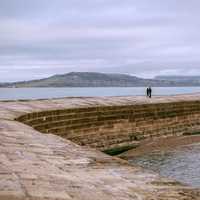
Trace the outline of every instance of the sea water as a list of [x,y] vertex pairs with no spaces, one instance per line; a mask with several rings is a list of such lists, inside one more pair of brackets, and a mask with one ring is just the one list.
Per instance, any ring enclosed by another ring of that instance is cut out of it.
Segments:
[[[38,99],[51,98],[72,97],[77,97],[98,96],[122,96],[137,95],[135,96],[141,95],[145,95],[146,89],[145,87],[96,87],[98,88],[92,87],[64,87],[60,88],[0,88],[0,100],[7,100],[28,99]],[[152,91],[153,96],[154,95],[169,95],[184,94],[200,92],[200,87],[154,87]]]
[[170,178],[189,185],[195,187],[200,187],[200,143],[196,144],[194,144],[185,146],[172,151],[168,151],[156,153],[150,153],[146,155],[139,156],[135,158],[129,159],[130,163],[138,165],[143,167],[144,168],[148,169],[160,174],[162,176]]

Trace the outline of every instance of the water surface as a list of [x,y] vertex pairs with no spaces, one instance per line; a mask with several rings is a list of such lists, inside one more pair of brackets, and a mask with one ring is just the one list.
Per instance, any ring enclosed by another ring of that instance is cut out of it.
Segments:
[[[92,87],[92,88],[85,87],[77,88],[67,87],[65,88],[0,88],[0,100],[6,100],[27,99],[34,99],[55,98],[67,97],[71,96],[76,97],[97,96],[114,96],[145,95],[146,88],[144,87],[98,87],[96,88]],[[152,94],[155,95],[169,95],[184,94],[200,92],[200,87],[157,87],[155,88],[151,88],[153,89]]]
[[195,187],[200,187],[200,143],[196,144],[190,145],[188,145],[175,150],[149,154],[144,156],[140,156],[136,158],[128,160],[132,163],[139,165],[147,169],[153,170],[154,171],[158,173],[162,176],[169,177],[181,182],[189,185]]

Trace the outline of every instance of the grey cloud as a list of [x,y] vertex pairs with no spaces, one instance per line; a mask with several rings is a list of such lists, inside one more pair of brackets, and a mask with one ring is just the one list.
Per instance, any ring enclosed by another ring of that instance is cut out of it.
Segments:
[[200,2],[196,0],[169,0],[165,1],[161,0],[128,0],[124,1],[118,0],[75,0],[71,1],[61,0],[54,1],[44,0],[0,0],[0,77],[2,81],[6,81],[42,77],[56,73],[63,73],[71,71],[90,71],[127,73],[149,77],[159,74],[186,73],[189,74],[200,74],[198,68],[200,63],[199,52],[200,48],[199,23],[199,10]]

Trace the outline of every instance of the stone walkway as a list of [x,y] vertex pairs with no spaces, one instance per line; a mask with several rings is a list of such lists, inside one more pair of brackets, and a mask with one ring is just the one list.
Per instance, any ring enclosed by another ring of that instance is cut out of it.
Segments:
[[0,102],[0,200],[65,200],[131,200],[129,199],[140,200],[200,200],[200,189],[193,189],[143,169],[139,167],[130,166],[126,161],[106,155],[94,149],[79,146],[67,140],[51,134],[44,135],[30,127],[13,120],[23,114],[46,110],[50,110],[67,108],[96,106],[107,105],[120,105],[135,104],[158,103],[181,101],[189,101],[200,100],[200,94],[193,95],[185,95],[165,97],[156,97],[149,99],[142,97],[128,97],[70,98],[46,100],[24,101],[4,102]]

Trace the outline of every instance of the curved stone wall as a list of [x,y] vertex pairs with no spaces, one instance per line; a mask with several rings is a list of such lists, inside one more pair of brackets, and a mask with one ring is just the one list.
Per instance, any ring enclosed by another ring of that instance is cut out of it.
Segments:
[[128,149],[138,145],[140,141],[146,138],[153,137],[167,136],[187,134],[191,134],[200,132],[200,101],[186,101],[184,102],[158,103],[154,104],[133,105],[117,106],[101,106],[82,108],[73,108],[61,110],[55,110],[31,113],[21,116],[17,120],[31,126],[42,133],[52,133],[61,136],[81,145],[85,145],[99,149],[103,151],[111,151],[115,149]]

